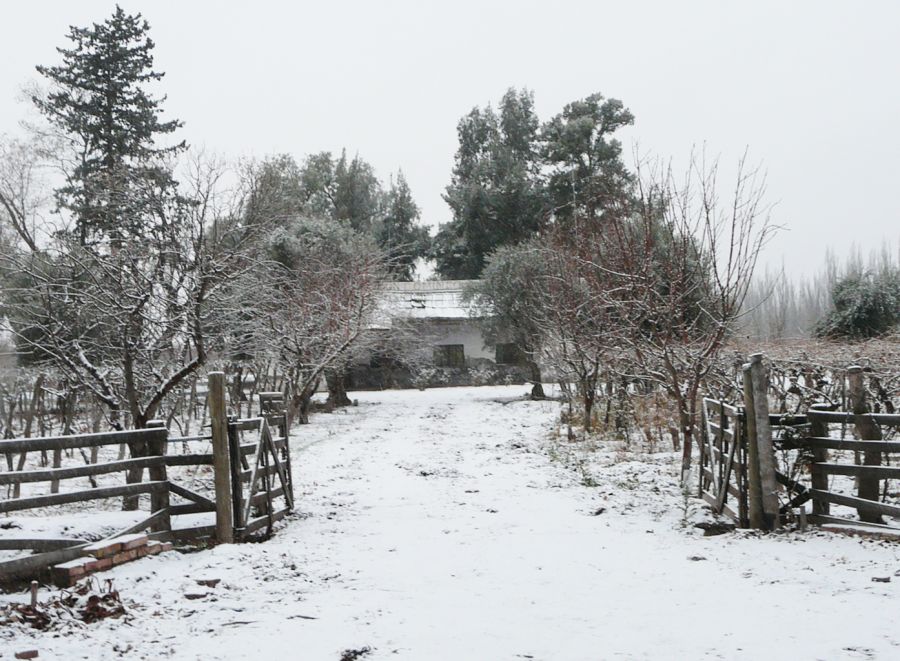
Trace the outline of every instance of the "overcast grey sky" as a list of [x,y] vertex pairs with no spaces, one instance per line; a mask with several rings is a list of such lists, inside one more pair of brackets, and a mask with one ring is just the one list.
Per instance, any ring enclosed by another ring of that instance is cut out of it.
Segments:
[[[125,10],[142,12],[151,24],[158,69],[166,71],[167,115],[184,120],[183,136],[191,143],[233,157],[285,152],[297,156],[345,147],[373,163],[382,178],[402,167],[428,224],[448,221],[450,213],[440,196],[450,177],[458,119],[474,106],[496,101],[510,85],[532,89],[541,119],[548,119],[567,102],[597,91],[623,101],[636,115],[636,125],[622,137],[627,151],[636,139],[642,150],[683,159],[697,143],[733,162],[747,146],[768,171],[769,200],[776,203],[774,219],[788,228],[770,245],[765,261],[778,265],[785,254],[790,273],[815,271],[827,247],[843,255],[853,241],[865,251],[900,236],[900,2],[645,1],[541,2],[321,2],[122,0]],[[69,25],[85,25],[108,17],[116,3],[90,0],[42,2],[3,3],[4,34],[0,44],[0,132],[14,132],[26,109],[17,98],[21,85],[37,78],[34,65],[55,63]]]

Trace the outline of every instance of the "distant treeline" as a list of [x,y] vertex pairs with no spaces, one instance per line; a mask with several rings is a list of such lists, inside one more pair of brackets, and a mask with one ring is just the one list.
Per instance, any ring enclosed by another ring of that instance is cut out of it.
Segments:
[[756,277],[745,302],[742,334],[751,338],[766,340],[811,337],[823,337],[861,339],[886,335],[897,331],[900,320],[900,244],[895,248],[889,243],[878,250],[874,250],[867,256],[856,246],[843,261],[831,252],[826,253],[822,268],[812,276],[795,278],[787,275],[783,266],[777,270],[769,268]]

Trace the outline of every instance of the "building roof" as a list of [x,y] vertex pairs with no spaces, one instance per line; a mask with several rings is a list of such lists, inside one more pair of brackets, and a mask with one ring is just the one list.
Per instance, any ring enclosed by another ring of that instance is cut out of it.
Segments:
[[464,288],[478,280],[449,280],[443,281],[409,282],[391,282],[384,285],[376,315],[375,327],[390,328],[392,320],[397,318],[418,319],[465,319],[471,317],[472,306],[463,302],[462,297]]

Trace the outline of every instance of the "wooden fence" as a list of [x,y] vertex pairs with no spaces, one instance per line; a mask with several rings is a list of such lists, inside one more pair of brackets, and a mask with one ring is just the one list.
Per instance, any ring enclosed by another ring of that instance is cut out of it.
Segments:
[[[274,524],[293,509],[293,491],[287,422],[280,393],[263,393],[260,398],[262,416],[250,419],[227,416],[224,374],[209,374],[210,434],[190,437],[173,437],[160,420],[141,430],[35,438],[0,440],[0,453],[8,456],[7,467],[24,466],[27,453],[54,453],[54,467],[0,472],[0,488],[6,488],[6,499],[0,495],[0,515],[121,497],[127,509],[136,509],[142,495],[150,510],[141,520],[108,536],[108,540],[127,534],[148,531],[150,539],[176,542],[245,541],[263,529],[270,535]],[[31,555],[0,562],[0,580],[36,574],[52,565],[79,557],[95,540],[17,536],[5,532],[0,538],[0,551],[33,551]],[[132,457],[69,467],[60,466],[62,452],[124,445],[130,448]],[[214,486],[207,496],[182,481],[169,469],[211,466]],[[199,441],[211,443],[212,452],[169,454],[169,446]],[[215,512],[215,523],[173,525],[173,517]],[[96,479],[125,474],[124,483],[98,485]],[[80,478],[90,480],[90,487],[59,488],[61,483],[67,487]],[[32,493],[42,483],[49,484],[48,493]],[[255,432],[257,438],[245,441],[244,433]],[[20,488],[29,484],[29,493],[23,496]],[[146,468],[149,481],[140,481]]]
[[[900,518],[900,502],[888,502],[888,490],[882,487],[885,480],[900,479],[900,467],[890,466],[891,454],[900,454],[900,441],[884,440],[890,430],[900,428],[900,414],[871,412],[864,385],[862,367],[849,367],[846,375],[851,411],[836,411],[832,405],[816,404],[801,414],[770,414],[768,406],[766,373],[761,355],[757,354],[743,367],[744,397],[740,407],[709,398],[703,400],[704,433],[701,448],[699,495],[718,513],[727,515],[742,527],[773,529],[795,516],[803,523],[864,525],[868,527],[900,531],[900,526],[885,525],[884,516]],[[834,425],[840,425],[840,437],[833,435]],[[832,512],[832,506],[844,507],[841,513]],[[836,481],[835,476],[852,479]],[[811,512],[807,512],[806,503],[811,503]],[[848,428],[854,437],[847,438]],[[857,518],[849,510],[856,510]]]

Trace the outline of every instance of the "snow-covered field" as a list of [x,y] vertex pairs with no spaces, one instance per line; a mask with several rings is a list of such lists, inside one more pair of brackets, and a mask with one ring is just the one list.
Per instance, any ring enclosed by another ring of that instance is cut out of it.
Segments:
[[[10,659],[19,650],[38,649],[42,660],[124,658],[338,660],[342,658],[431,660],[602,659],[900,659],[897,592],[900,585],[900,546],[817,533],[740,534],[706,537],[689,525],[697,505],[679,492],[672,455],[635,456],[602,444],[590,451],[557,435],[558,403],[514,401],[522,386],[358,393],[359,407],[314,417],[311,425],[294,430],[294,466],[299,512],[266,544],[229,545],[194,554],[167,553],[109,571],[131,614],[130,620],[107,620],[50,634],[0,626],[0,659]],[[214,589],[198,585],[197,579],[222,579]],[[22,600],[23,595],[5,595],[0,600]]]

